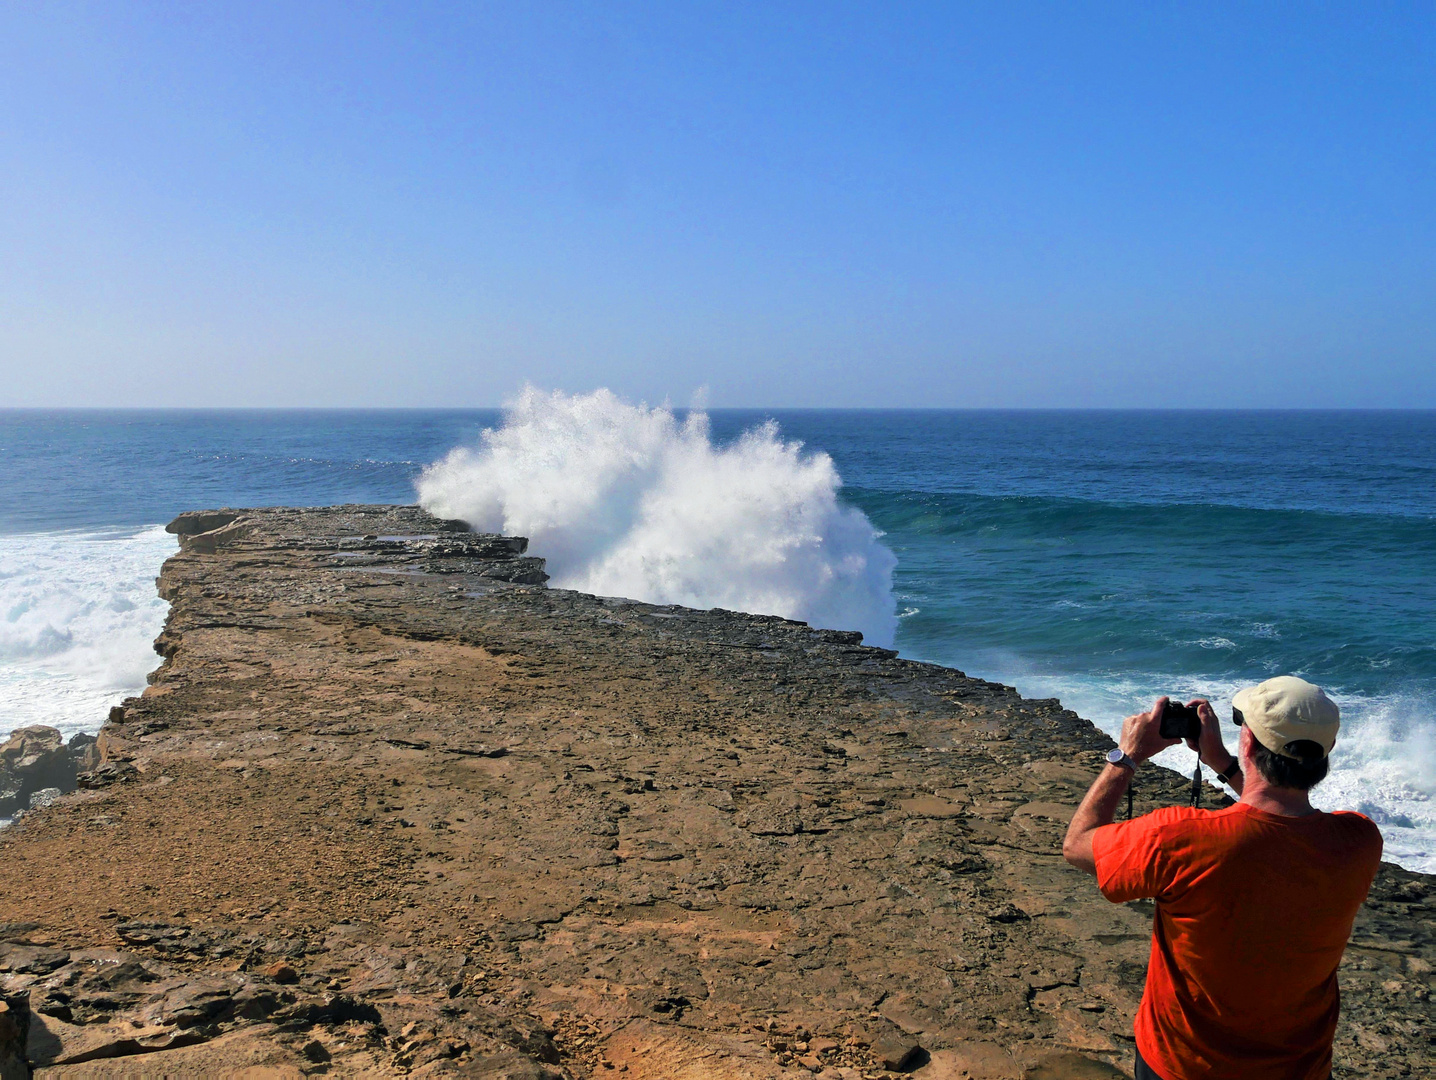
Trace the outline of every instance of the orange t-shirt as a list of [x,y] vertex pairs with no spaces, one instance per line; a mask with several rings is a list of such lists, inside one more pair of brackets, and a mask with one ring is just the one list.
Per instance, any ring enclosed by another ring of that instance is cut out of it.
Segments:
[[1239,803],[1218,811],[1168,807],[1134,820],[1100,827],[1093,836],[1098,884],[1112,902],[1154,897],[1157,902],[1146,987],[1135,1024],[1136,1044],[1145,1061],[1166,1080],[1240,1077],[1244,1080],[1326,1080],[1331,1070],[1331,1046],[1340,1008],[1336,972],[1356,915],[1378,868],[1382,847],[1379,831],[1367,817],[1350,811],[1286,818]]

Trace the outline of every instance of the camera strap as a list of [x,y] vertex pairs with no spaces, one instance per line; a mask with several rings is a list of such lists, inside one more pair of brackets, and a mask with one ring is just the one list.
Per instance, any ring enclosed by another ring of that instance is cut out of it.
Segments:
[[1201,797],[1201,784],[1202,776],[1200,759],[1193,773],[1190,800],[1190,804],[1192,808],[1199,808]]

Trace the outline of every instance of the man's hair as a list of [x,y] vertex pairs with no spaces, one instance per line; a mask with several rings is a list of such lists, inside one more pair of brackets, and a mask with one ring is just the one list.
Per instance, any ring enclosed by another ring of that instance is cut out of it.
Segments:
[[1253,742],[1253,755],[1256,766],[1266,780],[1276,786],[1301,790],[1309,790],[1325,778],[1329,768],[1329,761],[1320,744],[1310,740],[1299,740],[1286,744],[1285,750],[1297,757],[1289,757],[1271,750],[1254,737]]

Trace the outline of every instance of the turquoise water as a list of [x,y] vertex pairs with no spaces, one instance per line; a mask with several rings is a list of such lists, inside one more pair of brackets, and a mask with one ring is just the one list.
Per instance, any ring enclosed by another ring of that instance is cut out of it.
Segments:
[[[1298,673],[1328,688],[1342,705],[1346,722],[1332,778],[1320,790],[1324,804],[1363,808],[1382,824],[1390,853],[1411,866],[1436,867],[1436,413],[714,411],[713,441],[722,443],[771,416],[784,436],[831,455],[844,481],[843,498],[867,514],[898,559],[893,584],[899,650],[1062,701],[1109,730],[1158,693],[1206,694],[1225,704],[1236,688],[1277,673]],[[149,581],[173,541],[152,528],[182,510],[201,506],[412,500],[419,470],[501,420],[495,411],[283,413],[0,413],[0,687],[25,716],[91,729],[103,718],[103,703],[141,679],[162,608]]]

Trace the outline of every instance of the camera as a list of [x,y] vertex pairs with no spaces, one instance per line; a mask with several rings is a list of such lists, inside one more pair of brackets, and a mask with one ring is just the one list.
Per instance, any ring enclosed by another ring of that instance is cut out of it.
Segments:
[[1160,733],[1163,738],[1172,739],[1196,739],[1201,735],[1201,721],[1196,707],[1181,704],[1172,700],[1168,700],[1160,718]]

